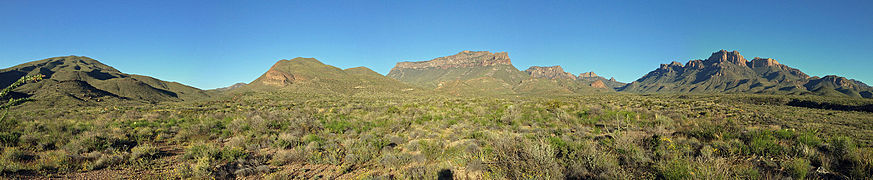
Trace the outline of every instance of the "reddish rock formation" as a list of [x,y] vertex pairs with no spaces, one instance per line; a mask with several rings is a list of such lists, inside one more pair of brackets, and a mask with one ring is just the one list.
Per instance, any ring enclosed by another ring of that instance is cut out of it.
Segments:
[[703,61],[701,60],[689,60],[684,67],[689,68],[697,69],[701,69],[704,68]]
[[580,78],[594,78],[599,77],[598,75],[593,72],[588,72],[584,73],[581,73],[577,76]]
[[561,66],[551,66],[545,67],[537,66],[533,66],[524,71],[534,77],[538,78],[561,79],[570,79],[574,80],[577,78],[574,76],[570,73],[564,71]]
[[604,88],[604,89],[608,87],[600,80],[597,80],[592,83],[589,85],[595,88]]
[[413,69],[436,68],[443,69],[461,67],[492,66],[497,65],[511,65],[511,63],[507,53],[505,52],[492,53],[487,51],[463,51],[455,55],[437,58],[428,61],[410,62],[400,62],[391,70],[408,69]]

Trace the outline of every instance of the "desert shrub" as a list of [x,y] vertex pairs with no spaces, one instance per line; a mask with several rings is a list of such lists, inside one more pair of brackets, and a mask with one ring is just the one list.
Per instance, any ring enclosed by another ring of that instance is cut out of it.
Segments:
[[656,166],[657,174],[659,178],[664,179],[668,179],[672,180],[677,179],[690,179],[692,176],[692,167],[690,167],[691,162],[685,159],[677,158],[672,159],[658,162]]
[[92,162],[85,167],[89,170],[97,170],[113,166],[122,163],[124,159],[125,159],[123,155],[119,154],[102,154],[97,160]]
[[94,132],[88,131],[78,136],[72,141],[68,143],[63,148],[69,152],[78,154],[83,153],[103,150],[111,146],[111,144],[107,138],[102,134]]
[[313,142],[315,142],[319,144],[325,144],[326,140],[323,138],[315,134],[309,134],[303,137],[303,141],[305,144],[309,144]]
[[24,163],[21,161],[27,160],[33,157],[27,152],[16,147],[7,147],[3,149],[2,154],[0,154],[0,173],[7,172],[15,172],[21,170],[25,168]]
[[4,160],[17,162],[31,159],[33,156],[28,152],[16,147],[5,147],[7,148],[3,148],[2,157],[0,157]]
[[130,156],[130,161],[135,161],[141,159],[150,159],[156,156],[159,152],[158,147],[155,146],[151,144],[141,144],[131,149]]
[[775,131],[774,132],[775,136],[781,139],[793,139],[795,136],[795,132],[794,130],[786,129],[780,129]]
[[272,158],[269,163],[275,166],[279,166],[288,164],[293,163],[298,163],[305,162],[306,160],[306,156],[304,152],[299,148],[296,148],[292,149],[282,149],[278,150],[275,154],[273,154]]
[[66,151],[60,150],[55,150],[51,151],[39,152],[38,157],[36,164],[36,169],[44,171],[59,171],[64,172],[74,170],[78,168],[71,157]]
[[178,178],[191,179],[215,179],[212,177],[213,173],[211,167],[212,167],[213,159],[210,157],[198,157],[195,162],[196,163],[190,164],[184,164],[176,166],[171,173]]
[[783,150],[781,146],[777,143],[777,139],[773,135],[767,131],[759,131],[753,132],[749,135],[749,147],[752,154],[763,156],[776,156],[781,154]]
[[804,132],[798,133],[797,140],[799,142],[806,145],[813,147],[818,147],[822,142],[820,138],[813,132],[807,131],[808,132]]
[[337,133],[340,134],[351,128],[352,128],[352,124],[348,121],[343,119],[332,119],[330,120],[325,120],[323,123],[324,128],[329,132],[333,133]]
[[832,138],[831,138],[829,142],[831,146],[831,148],[834,154],[838,157],[844,157],[849,154],[853,152],[856,148],[856,146],[851,138],[846,136],[836,136]]
[[796,179],[804,179],[806,176],[808,172],[810,167],[810,163],[809,160],[802,158],[794,158],[782,163],[784,164],[782,166],[790,176]]
[[554,179],[563,178],[560,166],[556,161],[554,149],[547,142],[529,140],[518,137],[509,137],[496,140],[493,145],[494,149],[493,151],[496,164],[491,170],[503,174],[510,179],[524,179],[533,178]]
[[298,137],[292,135],[287,133],[281,133],[273,143],[275,147],[285,149],[290,149],[303,144],[304,143],[300,141]]
[[249,156],[249,154],[244,148],[238,147],[225,147],[221,149],[220,154],[220,160],[226,161],[229,162],[245,159]]
[[207,157],[214,158],[219,156],[220,154],[220,149],[213,144],[209,143],[196,143],[189,145],[185,150],[184,154],[181,156],[185,159],[197,159],[203,157]]

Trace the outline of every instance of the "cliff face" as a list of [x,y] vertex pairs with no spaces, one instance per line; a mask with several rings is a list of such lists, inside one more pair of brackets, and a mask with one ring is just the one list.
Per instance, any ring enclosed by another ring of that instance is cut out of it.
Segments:
[[567,79],[576,80],[577,78],[572,74],[564,71],[562,67],[560,66],[548,66],[544,67],[538,66],[533,66],[524,71],[526,72],[533,77],[537,78],[560,79]]
[[[465,86],[502,87],[513,87],[529,77],[525,72],[520,71],[513,66],[507,53],[505,52],[492,53],[487,51],[463,51],[454,55],[437,58],[425,61],[409,62],[400,62],[389,72],[387,76],[413,85],[430,88],[453,89],[452,85]],[[471,89],[488,89],[476,87]]]
[[451,56],[449,56],[436,58],[428,61],[408,62],[400,62],[390,71],[409,69],[416,69],[437,68],[441,69],[465,67],[476,67],[500,65],[511,65],[511,63],[507,53],[503,52],[492,53],[487,51],[463,51],[459,53]]

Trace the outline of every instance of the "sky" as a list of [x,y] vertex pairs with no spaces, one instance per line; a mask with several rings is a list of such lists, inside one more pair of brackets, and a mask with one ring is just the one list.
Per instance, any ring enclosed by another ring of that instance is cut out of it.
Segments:
[[185,1],[135,1],[74,1],[0,0],[0,68],[52,57],[69,55],[88,56],[126,73],[145,75],[207,89],[229,86],[238,82],[252,82],[278,60],[299,57],[311,57],[340,68],[365,66],[385,75],[399,61],[421,61],[455,54],[463,50],[507,52],[516,68],[524,70],[531,66],[561,65],[566,71],[575,74],[589,71],[624,82],[634,81],[664,63],[708,58],[711,53],[722,49],[739,52],[746,57],[769,57],[814,76],[839,75],[873,84],[873,1],[623,1],[362,1]]

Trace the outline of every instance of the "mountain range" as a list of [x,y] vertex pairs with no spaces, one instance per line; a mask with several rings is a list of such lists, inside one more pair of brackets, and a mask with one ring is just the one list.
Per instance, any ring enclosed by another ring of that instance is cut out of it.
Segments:
[[456,95],[478,95],[525,94],[548,95],[596,93],[617,91],[635,93],[738,93],[812,95],[873,98],[873,88],[859,81],[838,76],[811,77],[799,70],[780,63],[774,59],[757,57],[748,60],[736,51],[719,50],[706,59],[690,60],[684,64],[677,62],[664,64],[635,81],[628,83],[619,82],[612,78],[607,79],[592,72],[574,74],[565,71],[560,65],[548,66],[533,66],[521,71],[513,66],[507,52],[463,51],[453,55],[422,61],[399,62],[384,76],[365,67],[342,69],[323,63],[313,58],[298,58],[278,61],[258,78],[249,83],[238,83],[228,87],[206,91],[174,82],[169,82],[146,76],[122,73],[114,68],[87,57],[75,56],[56,57],[26,63],[0,70],[0,86],[7,86],[19,78],[28,75],[42,74],[46,76],[43,81],[27,84],[15,90],[12,97],[27,97],[52,105],[96,105],[107,102],[132,102],[153,103],[165,101],[181,101],[198,99],[217,94],[240,92],[285,92],[351,96],[381,94],[387,95],[433,93]]
[[669,64],[661,64],[659,68],[654,70],[637,80],[628,84],[620,89],[620,91],[642,93],[664,92],[679,93],[745,93],[768,94],[789,94],[804,95],[808,94],[828,96],[842,96],[871,98],[873,91],[869,86],[859,81],[833,75],[822,77],[811,77],[799,70],[780,63],[774,59],[755,57],[750,61],[746,59],[736,51],[729,52],[725,50],[720,50],[704,60],[691,60],[684,64],[675,61]]

